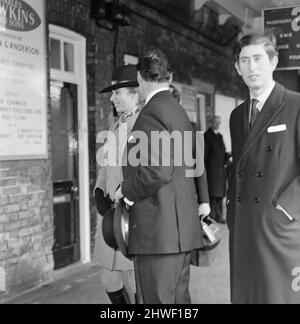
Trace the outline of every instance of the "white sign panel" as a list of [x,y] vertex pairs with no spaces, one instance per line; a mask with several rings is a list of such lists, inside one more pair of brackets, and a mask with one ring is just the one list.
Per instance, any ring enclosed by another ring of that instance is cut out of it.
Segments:
[[226,148],[226,152],[231,152],[232,150],[231,144],[230,125],[230,117],[233,110],[237,107],[235,98],[225,96],[217,94],[215,98],[215,113],[216,115],[221,117],[221,121],[220,132],[223,136],[224,141]]
[[44,0],[0,0],[0,160],[37,159],[47,158],[47,73],[46,66]]

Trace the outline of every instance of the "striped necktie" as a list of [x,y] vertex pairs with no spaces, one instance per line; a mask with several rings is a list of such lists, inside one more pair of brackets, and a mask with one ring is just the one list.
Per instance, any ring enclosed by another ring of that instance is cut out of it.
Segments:
[[257,106],[259,102],[257,99],[252,99],[251,102],[251,112],[250,127],[250,131],[253,128],[258,117],[260,112],[257,107]]

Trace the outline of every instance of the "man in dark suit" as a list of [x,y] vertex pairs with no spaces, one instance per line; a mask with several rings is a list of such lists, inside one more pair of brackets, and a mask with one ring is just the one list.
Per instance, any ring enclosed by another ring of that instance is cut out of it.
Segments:
[[226,176],[225,172],[226,156],[226,151],[224,142],[223,137],[219,132],[221,122],[221,118],[218,116],[214,116],[212,120],[211,126],[205,134],[204,136],[205,140],[205,164],[207,175],[207,179],[208,183],[210,200],[211,212],[211,218],[219,223],[224,224],[225,220],[223,214],[223,201],[226,194]]
[[[170,150],[162,150],[160,145],[153,144],[152,139],[156,132],[170,138],[172,133],[176,132],[183,138],[186,132],[192,134],[193,130],[187,115],[181,106],[172,96],[169,90],[169,84],[172,75],[168,61],[164,54],[157,50],[147,52],[140,60],[138,67],[138,78],[141,96],[146,99],[146,106],[140,114],[133,129],[132,137],[128,143],[128,166],[123,167],[124,181],[120,189],[115,196],[116,201],[124,197],[135,204],[130,208],[129,240],[129,254],[136,256],[135,268],[141,289],[144,303],[149,304],[187,304],[191,302],[188,288],[190,271],[190,252],[194,249],[201,247],[202,243],[199,224],[195,185],[193,176],[187,178],[187,172],[194,168],[186,165],[186,159],[182,159],[181,165],[175,161],[182,157],[175,154],[177,147]],[[134,136],[141,133],[145,134],[148,141],[147,152],[151,152],[147,161],[136,166],[132,165],[130,159],[135,140]],[[185,146],[184,141],[178,146],[184,151]],[[165,158],[170,160],[169,164],[162,163]],[[193,143],[188,143],[188,148],[192,148]]]
[[233,153],[233,171],[230,177],[228,196],[227,220],[230,231],[231,276],[232,302],[236,304],[300,304],[300,293],[297,284],[297,277],[300,264],[300,101],[300,94],[289,91],[279,84],[274,82],[273,74],[278,62],[278,53],[276,49],[276,38],[271,34],[253,34],[241,39],[236,55],[236,67],[239,74],[249,88],[250,94],[249,99],[232,112],[230,124]]

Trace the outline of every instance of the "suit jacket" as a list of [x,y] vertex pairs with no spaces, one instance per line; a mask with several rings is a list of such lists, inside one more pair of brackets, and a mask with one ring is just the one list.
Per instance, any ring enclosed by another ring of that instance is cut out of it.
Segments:
[[[249,121],[250,99],[233,111],[230,123],[233,152],[233,171],[230,177],[228,196],[227,217],[230,234],[231,276],[232,302],[239,304],[300,304],[300,293],[292,289],[292,284],[297,278],[292,275],[300,264],[300,109],[300,94],[289,91],[277,83],[274,89],[262,110],[253,129],[249,131]],[[285,213],[276,209],[277,204],[281,205],[292,218],[288,217]]]
[[[196,194],[194,178],[186,178],[186,171],[190,169],[187,165],[177,166],[174,162],[175,157],[174,150],[169,153],[170,166],[163,166],[160,157],[157,166],[152,166],[149,162],[151,155],[147,161],[150,166],[141,165],[133,166],[128,165],[123,168],[124,181],[122,185],[122,192],[126,198],[136,203],[130,210],[129,239],[129,253],[134,255],[173,254],[187,252],[200,247],[202,243],[198,219]],[[146,149],[152,150],[154,157],[161,156],[166,157],[167,153],[163,152],[156,146],[151,144],[151,132],[155,131],[170,134],[174,131],[178,131],[182,136],[184,132],[192,132],[192,127],[187,115],[183,109],[171,95],[169,91],[163,91],[154,96],[140,114],[133,129],[132,136],[137,131],[143,131],[149,140],[149,145]],[[134,144],[128,143],[127,151],[128,157]]]
[[207,173],[207,177],[210,197],[216,197],[221,198],[225,197],[226,193],[226,176],[225,172],[226,156],[226,151],[224,142],[222,134],[215,134],[211,128],[205,133],[205,165]]
[[[202,175],[198,177],[195,177],[195,182],[196,190],[198,201],[199,204],[204,203],[208,203],[210,202],[208,188],[207,177],[207,173],[204,165],[204,170]],[[200,130],[196,123],[192,122],[192,127],[194,132],[200,132]],[[204,151],[204,140],[202,136],[202,140],[200,144],[201,145],[200,149]],[[195,159],[196,157],[196,152],[194,155]]]

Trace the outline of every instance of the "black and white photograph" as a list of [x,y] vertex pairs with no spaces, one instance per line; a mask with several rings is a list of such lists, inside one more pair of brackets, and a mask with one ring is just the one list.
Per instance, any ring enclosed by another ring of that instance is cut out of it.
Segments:
[[131,321],[147,319],[198,320],[202,317],[200,305],[272,305],[300,304],[300,0],[0,0],[0,304],[96,305],[89,315],[98,321],[108,319]]

